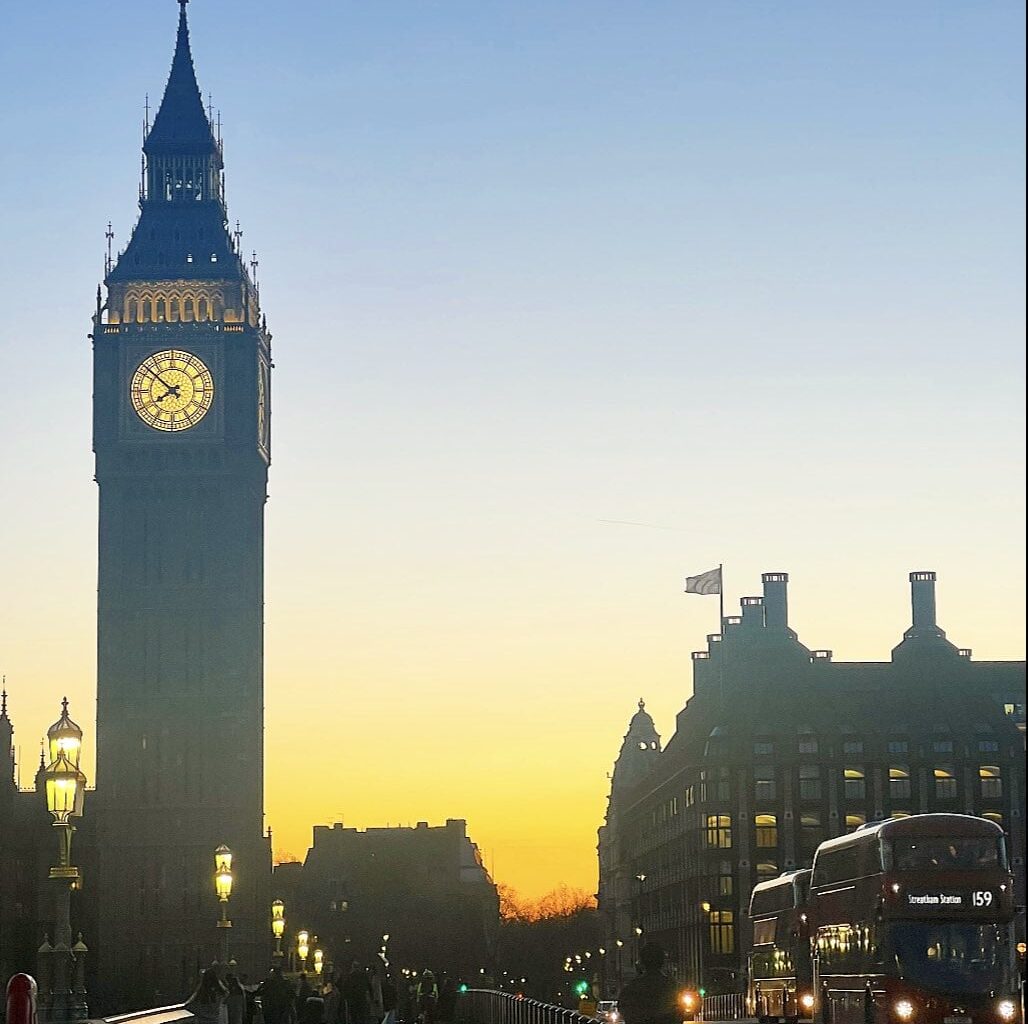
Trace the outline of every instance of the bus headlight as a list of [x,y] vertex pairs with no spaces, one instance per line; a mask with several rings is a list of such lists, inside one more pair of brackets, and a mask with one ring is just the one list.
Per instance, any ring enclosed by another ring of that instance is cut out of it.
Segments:
[[1013,1021],[1016,1015],[1016,1004],[1011,1000],[1002,1000],[998,1005],[998,1011],[1000,1018],[1004,1021]]
[[681,1001],[686,1010],[692,1010],[695,1006],[695,996],[690,992],[686,992],[681,997]]
[[812,1010],[814,1006],[814,998],[812,994],[806,993],[800,999],[801,1006],[806,1010]]
[[913,1004],[909,1000],[904,999],[897,1001],[894,1005],[894,1011],[897,1017],[903,1021],[909,1021],[913,1018],[914,1012]]

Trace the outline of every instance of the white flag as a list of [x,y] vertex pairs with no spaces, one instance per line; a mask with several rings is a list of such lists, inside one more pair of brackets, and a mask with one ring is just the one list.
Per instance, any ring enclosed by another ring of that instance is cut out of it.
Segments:
[[703,595],[721,595],[722,581],[722,571],[720,567],[686,579],[685,592]]

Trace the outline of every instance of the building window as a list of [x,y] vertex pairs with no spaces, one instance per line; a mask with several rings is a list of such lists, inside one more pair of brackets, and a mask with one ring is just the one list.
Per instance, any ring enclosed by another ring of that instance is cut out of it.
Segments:
[[695,787],[692,784],[685,789],[685,806],[689,808],[695,805]]
[[889,770],[889,794],[891,799],[908,799],[911,795],[910,771],[908,766],[892,766]]
[[984,753],[993,753],[999,751],[999,743],[995,740],[978,740],[978,751]]
[[1002,828],[1004,827],[1004,819],[1002,813],[991,811],[987,811],[980,815],[984,818],[994,822]]
[[756,801],[773,801],[776,797],[775,766],[758,766],[753,769],[754,783],[754,792]]
[[893,754],[907,754],[910,746],[906,740],[889,740],[887,746],[888,753]]
[[952,740],[937,740],[932,742],[932,748],[934,753],[953,753],[954,745]]
[[1025,705],[1021,703],[1004,703],[1004,713],[1009,716],[1023,718],[1025,714]]
[[676,816],[679,812],[678,797],[672,797],[669,802],[668,810],[669,812],[669,816]]
[[983,799],[999,799],[1003,796],[1002,774],[1001,767],[994,765],[984,765],[979,767],[980,794]]
[[717,883],[717,891],[720,896],[731,896],[734,892],[734,885],[732,869],[732,863],[729,861],[721,861],[719,867],[719,873]]
[[821,774],[820,767],[815,765],[799,766],[799,796],[801,800],[819,800],[822,794],[821,785]]
[[866,793],[865,773],[863,767],[848,767],[843,770],[844,788],[844,798],[849,799],[865,799]]
[[815,812],[803,812],[800,816],[800,833],[801,847],[805,855],[809,858],[824,839],[824,834],[821,816]]
[[706,844],[707,848],[724,849],[732,849],[732,820],[730,815],[706,815]]
[[860,754],[864,753],[864,745],[862,740],[848,740],[843,742],[843,754]]
[[754,816],[756,839],[756,847],[765,849],[778,847],[778,837],[777,816],[773,814],[763,813]]
[[866,824],[866,816],[862,814],[847,814],[845,820],[847,832],[852,832]]
[[892,819],[900,819],[910,817],[911,815],[909,811],[901,810],[895,810],[891,812],[890,817]]
[[773,742],[761,740],[763,741],[758,741],[753,744],[753,753],[757,756],[766,756],[774,754],[774,746]]
[[955,769],[951,767],[937,767],[934,769],[935,791],[936,799],[943,800],[957,799],[958,794],[958,784]]
[[709,939],[710,951],[716,955],[734,954],[735,950],[734,931],[734,915],[732,910],[710,910],[709,915]]
[[803,754],[818,753],[818,740],[809,726],[801,726],[796,730],[799,734],[797,748],[799,753]]
[[763,880],[776,877],[779,873],[779,868],[777,862],[766,860],[757,861],[756,868],[756,872],[758,879]]

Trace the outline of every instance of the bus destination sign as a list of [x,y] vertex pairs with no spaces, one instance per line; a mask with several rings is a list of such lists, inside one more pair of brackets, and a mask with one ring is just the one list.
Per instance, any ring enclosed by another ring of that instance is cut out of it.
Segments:
[[995,894],[990,890],[971,890],[973,891],[955,892],[934,891],[928,892],[908,892],[906,901],[909,908],[951,910],[978,909],[987,909],[995,903]]

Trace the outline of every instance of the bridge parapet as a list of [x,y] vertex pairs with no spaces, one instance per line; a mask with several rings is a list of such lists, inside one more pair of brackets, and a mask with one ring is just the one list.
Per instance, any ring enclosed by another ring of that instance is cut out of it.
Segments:
[[460,994],[457,1005],[457,1024],[596,1024],[596,1019],[558,1005],[548,1004],[506,992],[481,989],[472,989]]

